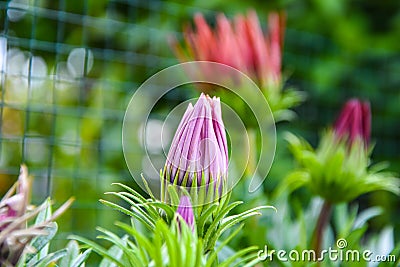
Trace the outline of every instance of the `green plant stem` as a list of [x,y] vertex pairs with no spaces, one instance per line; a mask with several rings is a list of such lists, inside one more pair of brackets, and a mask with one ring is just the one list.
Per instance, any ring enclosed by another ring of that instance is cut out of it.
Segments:
[[[332,210],[332,204],[326,201],[324,201],[324,203],[321,209],[313,236],[313,240],[312,245],[316,255],[319,255],[320,253],[323,240],[323,233],[330,219]],[[318,263],[319,267],[320,263]]]

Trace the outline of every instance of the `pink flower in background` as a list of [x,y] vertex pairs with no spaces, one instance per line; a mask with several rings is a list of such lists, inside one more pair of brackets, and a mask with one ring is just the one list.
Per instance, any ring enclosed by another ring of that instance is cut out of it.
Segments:
[[195,221],[192,205],[189,197],[187,196],[182,196],[180,199],[180,201],[176,212],[186,223],[192,231],[194,233]]
[[193,107],[191,103],[185,112],[172,141],[170,149],[167,158],[164,173],[164,178],[169,180],[169,182],[188,187],[192,186],[194,178],[197,178],[197,185],[201,185],[203,176],[205,184],[216,183],[215,186],[220,186],[227,175],[228,161],[228,152],[226,135],[221,113],[221,107],[219,98],[214,97],[212,98],[207,95],[201,94],[197,102]]
[[347,101],[341,111],[341,112],[334,125],[334,132],[338,139],[342,140],[343,138],[347,138],[350,145],[353,144],[356,139],[360,138],[364,143],[367,146],[369,143],[371,128],[371,114],[370,105],[368,101],[363,102],[357,99],[352,99]]
[[271,13],[268,18],[268,33],[264,35],[255,11],[249,11],[247,16],[237,15],[231,23],[223,14],[217,15],[216,26],[214,30],[209,26],[201,14],[196,14],[194,18],[195,30],[190,27],[186,28],[184,32],[185,42],[185,49],[175,42],[172,46],[179,60],[183,62],[195,60],[202,61],[210,61],[225,64],[235,68],[245,73],[258,82],[261,87],[278,84],[281,79],[281,64],[284,30],[284,26],[285,16],[278,13]]
[[5,195],[0,203],[0,230],[2,230],[8,226],[12,222],[17,218],[25,214],[27,207],[30,188],[29,185],[26,166],[21,166],[20,175],[16,184],[17,190],[16,195],[10,195],[15,190],[15,186],[12,187],[9,192]]

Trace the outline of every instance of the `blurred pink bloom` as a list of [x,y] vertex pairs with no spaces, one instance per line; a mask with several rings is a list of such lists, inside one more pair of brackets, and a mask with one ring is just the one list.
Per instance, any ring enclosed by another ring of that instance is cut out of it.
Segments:
[[189,197],[187,196],[182,196],[180,199],[180,201],[176,212],[186,223],[192,231],[194,233],[195,221],[192,205]]
[[350,145],[358,138],[362,138],[361,139],[367,147],[369,143],[371,128],[371,114],[370,105],[368,101],[363,102],[357,99],[352,99],[347,101],[341,111],[341,112],[334,125],[334,131],[338,139],[342,140],[343,138],[347,138]]
[[223,180],[227,177],[228,159],[228,152],[226,135],[221,113],[220,99],[215,97],[211,98],[207,95],[201,94],[195,106],[189,105],[178,127],[174,137],[167,157],[164,174],[164,178],[169,179],[169,182],[188,187],[192,186],[194,180],[197,176],[197,185],[201,185],[202,177],[204,177],[204,184],[216,183],[214,186],[220,186]]
[[27,174],[27,169],[25,166],[21,166],[21,173],[18,179],[17,186],[17,190],[16,194],[12,196],[10,194],[15,190],[15,186],[10,190],[2,200],[0,206],[0,230],[5,228],[15,219],[25,214],[27,208],[28,202],[29,193],[30,189]]
[[215,30],[211,29],[201,14],[196,14],[194,18],[195,30],[188,26],[184,31],[185,43],[185,48],[180,46],[176,41],[171,45],[178,59],[183,62],[195,60],[200,61],[210,61],[225,64],[235,68],[245,73],[258,82],[261,87],[278,84],[281,79],[281,64],[285,17],[283,14],[275,13],[271,13],[268,18],[268,33],[264,35],[257,16],[256,12],[252,10],[248,12],[247,16],[237,15],[231,23],[223,14],[218,15]]

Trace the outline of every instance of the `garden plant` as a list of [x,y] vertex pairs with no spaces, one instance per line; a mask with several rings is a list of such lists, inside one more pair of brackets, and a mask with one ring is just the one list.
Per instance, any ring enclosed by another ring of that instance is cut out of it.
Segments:
[[[234,14],[193,12],[193,20],[178,23],[182,35],[171,33],[161,39],[178,65],[171,65],[155,74],[142,76],[141,85],[135,84],[135,94],[123,92],[131,101],[120,101],[127,110],[119,127],[102,128],[108,114],[84,114],[80,109],[74,110],[74,100],[79,104],[86,102],[95,111],[101,103],[115,102],[119,93],[104,94],[88,89],[104,86],[85,78],[96,63],[92,58],[99,55],[98,51],[80,47],[69,54],[67,61],[53,69],[52,77],[44,82],[29,73],[25,86],[24,68],[20,69],[18,79],[12,67],[3,67],[0,57],[1,95],[6,109],[1,109],[1,134],[7,136],[20,128],[30,129],[29,114],[20,114],[21,110],[46,110],[49,98],[44,88],[53,86],[53,101],[57,93],[63,96],[59,104],[61,110],[72,110],[86,119],[74,133],[68,127],[75,123],[66,117],[64,121],[54,119],[52,133],[61,132],[66,136],[81,135],[81,143],[117,131],[119,144],[117,154],[124,154],[128,170],[135,180],[123,181],[103,173],[112,184],[92,183],[83,190],[108,188],[98,203],[106,214],[96,229],[97,237],[69,229],[65,244],[53,244],[57,239],[58,225],[74,206],[75,195],[54,211],[52,207],[56,202],[49,197],[39,205],[31,205],[31,190],[44,185],[28,176],[28,166],[22,164],[17,181],[4,195],[0,203],[0,266],[11,266],[191,267],[238,266],[400,266],[400,241],[396,235],[395,222],[379,227],[375,225],[377,218],[391,212],[364,199],[378,194],[397,199],[400,194],[400,180],[388,163],[375,159],[373,151],[383,144],[373,138],[374,112],[373,100],[357,94],[346,96],[340,108],[334,108],[335,119],[329,118],[314,137],[303,136],[301,131],[292,131],[289,126],[304,119],[296,111],[308,102],[308,89],[298,89],[291,80],[291,71],[283,72],[285,30],[288,14],[283,11],[272,11],[261,21],[254,9]],[[54,166],[67,162],[68,155],[80,155],[74,164],[85,170],[93,167],[93,150],[108,153],[100,140],[94,150],[90,146],[66,149],[54,138],[49,146],[65,155],[58,160],[49,159]],[[7,51],[7,42],[2,52],[0,38],[0,56],[5,53],[9,60],[24,59],[27,54],[17,49]],[[12,2],[6,7],[15,12],[7,15],[11,21],[23,15],[24,7]],[[107,75],[111,80],[121,75],[119,70],[105,68],[92,75]],[[27,73],[43,59],[29,56]],[[27,99],[18,98],[20,93],[11,87],[28,87]],[[111,159],[107,156],[98,156],[99,166]],[[82,221],[89,220],[89,213],[70,220]],[[155,130],[148,127],[161,120],[163,125]],[[25,143],[29,136],[24,134],[23,150],[29,150]],[[57,106],[49,106],[53,113],[57,113]],[[179,75],[168,75],[174,70],[179,70]],[[154,159],[162,153],[162,162]],[[163,135],[170,133],[165,144]],[[115,19],[113,26],[122,27]],[[50,196],[51,183],[46,186]],[[148,107],[153,115],[145,114]],[[82,30],[82,36],[91,36]],[[33,121],[40,125],[41,118]],[[175,102],[176,93],[181,99]],[[180,80],[174,87],[174,79]],[[140,50],[134,56],[140,57]]]

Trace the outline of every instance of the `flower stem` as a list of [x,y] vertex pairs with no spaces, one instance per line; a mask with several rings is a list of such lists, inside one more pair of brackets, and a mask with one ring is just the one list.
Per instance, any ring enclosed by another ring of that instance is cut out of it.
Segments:
[[[313,236],[312,241],[312,246],[317,256],[318,255],[321,254],[320,253],[323,240],[323,233],[326,227],[329,222],[332,210],[332,204],[326,201],[324,201],[324,203],[321,209]],[[318,267],[319,265],[321,263],[318,263]]]

